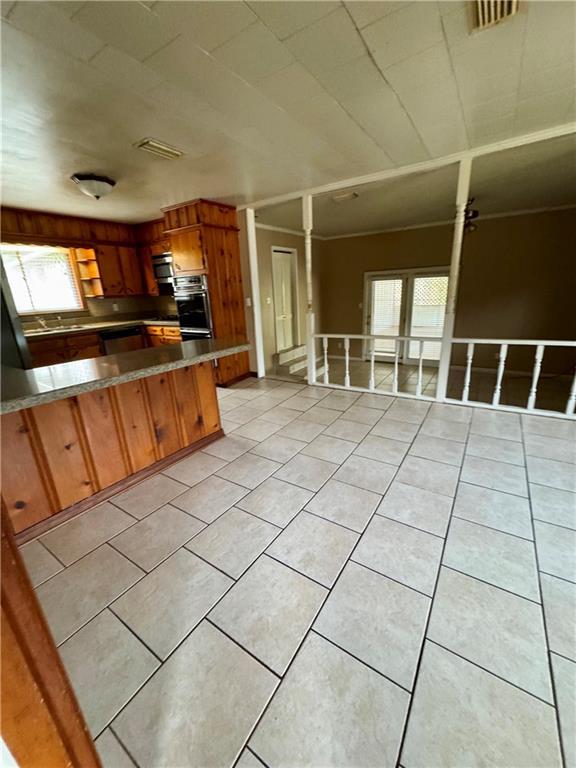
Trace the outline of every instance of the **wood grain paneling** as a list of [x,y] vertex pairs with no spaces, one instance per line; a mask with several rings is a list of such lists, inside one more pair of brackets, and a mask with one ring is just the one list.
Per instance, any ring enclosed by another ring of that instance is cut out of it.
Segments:
[[207,261],[203,244],[203,235],[200,228],[191,228],[171,234],[171,244],[173,260],[173,266],[175,275],[190,273],[201,273],[207,271]]
[[173,389],[175,396],[175,403],[182,443],[184,445],[197,441],[205,435],[202,404],[199,397],[196,374],[198,366],[190,366],[173,371],[170,375],[173,381]]
[[191,200],[177,205],[163,208],[165,227],[166,231],[202,224],[228,228],[237,228],[237,215],[236,210],[233,206],[202,199]]
[[145,384],[148,396],[148,400],[152,417],[155,439],[159,458],[162,458],[185,446],[181,445],[178,427],[176,423],[176,411],[171,377],[167,374],[163,373],[145,378]]
[[111,390],[103,389],[83,394],[77,397],[78,408],[80,413],[97,482],[97,488],[103,488],[114,483],[127,476],[131,472],[127,457],[127,450],[124,440],[123,430],[121,430]]
[[1,579],[1,638],[2,678],[1,683],[2,737],[16,762],[22,768],[77,766],[84,768],[99,768],[100,764],[96,751],[57,650],[14,541],[7,513],[2,507]]
[[117,403],[121,423],[132,473],[153,464],[160,456],[157,450],[151,415],[147,399],[147,394],[143,379],[132,382],[128,382],[113,387]]
[[35,453],[25,412],[17,412],[2,416],[1,442],[2,456],[2,497],[10,516],[14,530],[18,532],[50,516],[54,510],[43,476],[41,458]]
[[220,421],[220,414],[216,390],[214,383],[214,371],[212,362],[205,362],[195,366],[196,387],[200,404],[200,409],[202,414],[204,435],[209,435],[221,428]]
[[221,430],[219,410],[211,362],[206,362],[42,405],[2,417],[2,497],[16,531],[20,532],[50,517],[129,477]]
[[97,490],[85,452],[84,439],[80,432],[76,410],[77,406],[74,398],[70,398],[30,408],[39,435],[40,441],[57,495],[60,510],[90,495]]
[[0,212],[0,223],[3,241],[20,243],[89,246],[95,244],[132,244],[135,240],[134,227],[127,224],[20,209],[2,208]]
[[140,264],[135,247],[119,246],[118,251],[123,281],[123,294],[128,296],[135,295],[141,295],[145,292],[144,287],[143,270]]

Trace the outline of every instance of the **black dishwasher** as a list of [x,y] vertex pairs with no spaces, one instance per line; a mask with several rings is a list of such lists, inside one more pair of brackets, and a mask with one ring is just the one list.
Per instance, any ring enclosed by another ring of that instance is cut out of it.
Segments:
[[120,353],[144,348],[144,342],[142,336],[140,324],[137,325],[119,328],[112,328],[100,331],[100,337],[101,337],[106,355]]

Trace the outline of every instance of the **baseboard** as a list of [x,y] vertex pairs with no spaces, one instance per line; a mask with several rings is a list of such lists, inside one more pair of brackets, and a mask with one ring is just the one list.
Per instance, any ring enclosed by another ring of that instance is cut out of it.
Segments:
[[244,380],[253,377],[257,377],[257,374],[251,371],[242,374],[234,378],[229,380],[224,383],[217,384],[218,387],[227,388]]
[[148,466],[81,501],[74,504],[22,531],[15,535],[16,544],[21,545],[68,521],[78,515],[110,499],[114,496],[130,488],[151,476],[197,451],[224,435],[223,429],[219,430],[176,452]]

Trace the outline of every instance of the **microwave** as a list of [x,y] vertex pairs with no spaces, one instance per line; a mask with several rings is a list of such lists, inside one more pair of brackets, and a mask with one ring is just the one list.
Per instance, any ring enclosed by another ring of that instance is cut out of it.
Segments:
[[168,253],[163,253],[152,257],[152,261],[154,276],[159,287],[160,294],[173,294],[174,276],[173,261],[172,254]]

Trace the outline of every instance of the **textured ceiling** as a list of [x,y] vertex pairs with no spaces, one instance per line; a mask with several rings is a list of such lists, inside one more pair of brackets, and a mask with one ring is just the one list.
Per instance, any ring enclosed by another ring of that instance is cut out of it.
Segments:
[[[473,161],[470,195],[475,198],[474,207],[478,209],[481,216],[576,205],[576,134],[480,157]],[[457,172],[456,166],[447,166],[438,170],[410,175],[373,184],[353,188],[358,197],[349,201],[335,202],[332,194],[314,197],[314,233],[321,236],[336,236],[344,234],[387,230],[450,221],[454,218]],[[302,229],[301,201],[297,200],[279,205],[262,208],[257,211],[257,223],[296,230]]]
[[[200,195],[238,204],[425,160],[574,120],[576,3],[568,2],[522,2],[519,15],[486,32],[471,32],[468,2],[450,2],[250,2],[136,2],[2,2],[2,48],[3,192],[4,204],[136,222],[157,216],[161,207]],[[109,174],[119,183],[111,196],[98,202],[83,197],[68,179],[72,173],[89,171]],[[131,145],[149,135],[179,147],[187,154],[180,160],[168,161],[138,152]]]

